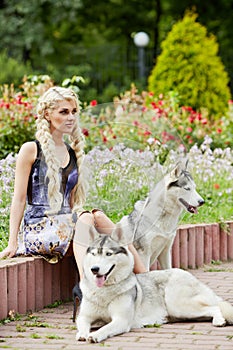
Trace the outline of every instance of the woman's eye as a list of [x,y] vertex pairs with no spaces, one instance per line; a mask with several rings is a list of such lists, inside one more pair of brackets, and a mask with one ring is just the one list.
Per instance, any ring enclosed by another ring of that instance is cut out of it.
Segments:
[[111,252],[107,252],[106,255],[107,256],[111,256],[113,254]]
[[186,187],[184,188],[186,191],[190,191],[191,190],[190,187]]

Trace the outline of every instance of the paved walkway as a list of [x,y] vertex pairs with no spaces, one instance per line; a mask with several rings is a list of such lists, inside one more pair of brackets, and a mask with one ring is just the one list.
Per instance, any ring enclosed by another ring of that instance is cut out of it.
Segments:
[[[89,349],[94,350],[103,348],[118,350],[156,349],[175,350],[233,350],[233,326],[229,326],[221,328],[213,327],[210,322],[184,322],[164,325],[158,328],[153,328],[135,329],[128,333],[114,337],[100,344],[91,344],[80,342],[76,342],[75,337],[76,331],[75,326],[72,321],[72,303],[65,303],[56,308],[47,308],[35,313],[30,316],[23,316],[17,320],[0,326],[0,349],[8,349],[21,350],[32,349],[37,350],[62,349],[66,350]],[[207,284],[217,292],[217,294],[233,304],[233,262],[224,264],[207,266],[205,268],[191,271],[194,275]]]

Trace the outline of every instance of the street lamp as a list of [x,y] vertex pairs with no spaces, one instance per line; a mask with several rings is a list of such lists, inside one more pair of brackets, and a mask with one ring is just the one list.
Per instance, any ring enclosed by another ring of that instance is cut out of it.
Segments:
[[139,75],[139,79],[143,79],[145,76],[145,52],[144,48],[148,45],[149,41],[149,37],[147,33],[143,32],[139,32],[135,34],[133,38],[134,39],[134,43],[138,48],[138,63]]

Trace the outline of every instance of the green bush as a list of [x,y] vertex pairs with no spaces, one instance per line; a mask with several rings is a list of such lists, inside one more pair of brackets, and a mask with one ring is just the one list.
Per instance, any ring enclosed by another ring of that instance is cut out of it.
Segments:
[[1,131],[0,136],[0,159],[6,157],[10,153],[17,153],[19,149],[24,142],[29,141],[34,139],[35,127],[35,122],[34,107],[31,100],[24,96],[20,93],[16,94],[15,93],[13,86],[10,87],[6,85],[3,92],[3,98],[0,99],[0,127]]
[[0,53],[0,64],[1,68],[0,75],[0,84],[7,84],[12,83],[16,85],[16,86],[20,84],[24,76],[28,74],[32,71],[30,64],[25,64],[16,60],[12,58],[7,55],[6,51],[4,51]]
[[227,104],[231,97],[228,85],[229,79],[219,56],[218,55],[218,45],[213,34],[208,36],[206,28],[196,21],[197,15],[191,12],[187,12],[183,19],[175,24],[165,40],[162,42],[162,52],[158,58],[157,62],[149,77],[149,90],[157,94],[161,93],[165,94],[171,91],[177,92],[181,98],[180,103],[185,106],[190,106],[196,110],[200,111],[207,108],[212,118],[216,119],[224,114],[227,109]]

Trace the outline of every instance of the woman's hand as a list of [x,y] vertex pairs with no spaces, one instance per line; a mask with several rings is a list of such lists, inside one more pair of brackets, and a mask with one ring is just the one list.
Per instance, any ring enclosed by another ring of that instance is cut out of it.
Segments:
[[0,259],[7,258],[11,258],[15,256],[17,249],[17,245],[9,245],[1,252],[0,253]]

